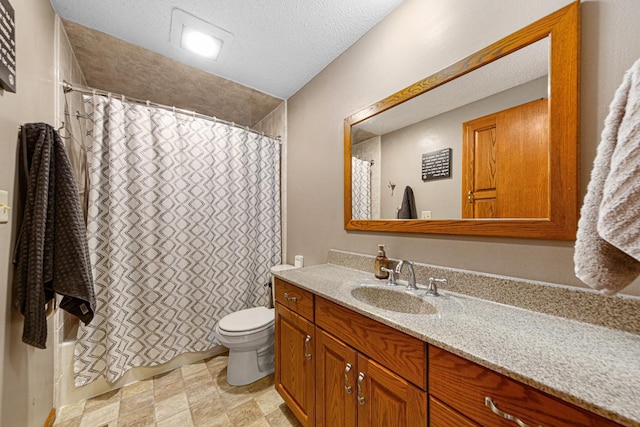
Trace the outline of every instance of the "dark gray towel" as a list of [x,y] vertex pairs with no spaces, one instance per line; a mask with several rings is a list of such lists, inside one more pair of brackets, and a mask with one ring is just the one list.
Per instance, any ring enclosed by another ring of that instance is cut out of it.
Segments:
[[13,294],[13,303],[25,317],[22,341],[39,348],[46,348],[47,327],[45,309],[46,303],[52,300],[56,293],[63,295],[60,307],[79,318],[86,324],[93,319],[95,300],[86,234],[77,187],[63,143],[55,129],[44,123],[23,125],[20,137],[20,159],[23,211],[22,224],[15,250],[15,276]]
[[398,219],[417,219],[417,214],[415,201],[413,191],[410,186],[406,186],[404,192],[402,203],[398,211],[397,216]]

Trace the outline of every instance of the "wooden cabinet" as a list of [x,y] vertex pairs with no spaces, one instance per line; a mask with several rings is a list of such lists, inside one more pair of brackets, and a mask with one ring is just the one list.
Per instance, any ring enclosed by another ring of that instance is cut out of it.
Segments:
[[275,329],[275,388],[304,427],[310,427],[315,425],[314,396],[315,374],[314,345],[315,327],[311,321],[296,312],[298,307],[302,307],[300,313],[313,317],[313,295],[297,288],[291,289],[289,284],[276,280]]
[[358,352],[337,338],[317,327],[316,366],[316,418],[317,426],[336,427],[350,426],[367,427],[385,426],[422,427],[427,426],[427,408],[426,393],[405,379],[363,354]]
[[276,389],[299,420],[304,426],[351,427],[399,426],[425,427],[427,423],[426,366],[426,343],[310,293],[280,280],[275,280],[276,316],[276,357],[275,380]]
[[363,427],[386,426],[410,426],[423,427],[427,425],[426,362],[426,346],[424,342],[320,297],[315,298],[316,334],[318,338],[316,373],[318,384],[316,388],[316,413],[318,426],[356,426]]
[[[517,424],[512,420],[505,419],[505,415],[515,417],[528,426],[581,427],[612,427],[618,424],[562,401],[444,350],[429,346],[429,392],[431,397],[436,399],[454,410],[454,414],[464,420],[469,419],[483,426],[512,427]],[[431,401],[431,425],[437,426],[450,425],[472,426],[477,424],[467,422],[467,424],[438,424],[433,422],[434,405]]]

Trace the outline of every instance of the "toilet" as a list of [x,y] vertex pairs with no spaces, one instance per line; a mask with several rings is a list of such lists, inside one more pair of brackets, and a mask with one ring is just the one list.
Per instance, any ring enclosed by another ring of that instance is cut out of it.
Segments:
[[[227,381],[230,385],[239,386],[251,383],[274,372],[274,348],[275,312],[274,308],[257,307],[238,311],[230,314],[221,319],[216,326],[215,334],[220,343],[229,349],[229,353],[227,369]],[[290,265],[278,265],[271,268],[271,273],[296,268]]]

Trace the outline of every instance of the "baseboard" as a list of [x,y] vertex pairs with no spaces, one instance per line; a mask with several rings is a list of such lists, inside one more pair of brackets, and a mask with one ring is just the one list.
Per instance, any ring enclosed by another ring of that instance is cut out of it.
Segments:
[[52,408],[44,424],[44,427],[53,427],[56,417],[56,407]]

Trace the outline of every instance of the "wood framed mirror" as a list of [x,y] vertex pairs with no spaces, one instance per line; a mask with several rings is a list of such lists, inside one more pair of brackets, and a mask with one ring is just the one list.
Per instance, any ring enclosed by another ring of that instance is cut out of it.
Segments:
[[[577,1],[434,74],[346,118],[344,124],[344,217],[346,230],[512,237],[565,240],[575,240],[579,210],[579,59],[580,3]],[[406,216],[401,201],[408,186],[416,196],[413,215]]]

